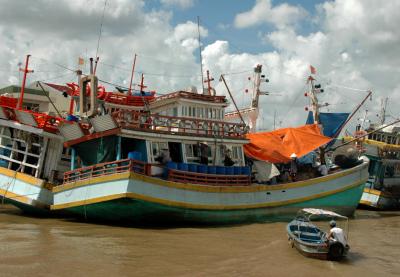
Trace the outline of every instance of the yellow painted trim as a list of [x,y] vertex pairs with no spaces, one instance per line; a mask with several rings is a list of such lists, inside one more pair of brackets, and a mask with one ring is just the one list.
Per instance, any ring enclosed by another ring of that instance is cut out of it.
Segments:
[[359,170],[361,170],[360,167],[367,167],[366,163],[362,164],[362,165],[336,173],[321,177],[314,178],[310,180],[278,185],[262,185],[240,186],[235,187],[231,186],[211,186],[168,181],[158,178],[139,174],[132,172],[120,173],[104,176],[96,177],[59,186],[54,187],[52,191],[55,192],[59,192],[87,185],[113,181],[115,180],[126,179],[139,180],[145,182],[162,186],[194,191],[209,192],[248,192],[269,191],[289,189],[308,186],[337,179],[341,177],[349,175]]
[[9,198],[13,200],[27,204],[30,204],[31,199],[28,198],[24,196],[16,194],[12,192],[1,189],[0,190],[0,194],[2,197]]
[[1,167],[0,168],[0,174],[7,175],[5,176],[11,177],[29,184],[39,187],[43,187],[45,184],[44,180],[37,178],[34,177],[27,174],[22,173],[12,170]]
[[29,205],[33,207],[45,208],[49,208],[50,206],[39,201],[31,199],[23,195],[16,194],[12,192],[1,189],[0,190],[0,196],[5,198],[8,199],[19,202]]
[[372,202],[365,200],[360,200],[359,204],[365,205],[373,207],[375,206],[373,205]]
[[390,193],[386,192],[373,189],[367,188],[365,188],[364,191],[364,193],[367,193],[378,196],[378,197],[393,198],[395,197]]
[[[394,151],[400,150],[400,145],[385,143],[387,142],[383,142],[370,139],[361,139],[361,140],[363,143],[376,146],[380,148],[388,148]],[[354,137],[348,136],[344,137],[343,138],[345,142],[346,140],[346,142],[354,139]]]
[[335,194],[340,192],[345,191],[358,186],[365,183],[367,180],[361,180],[363,181],[356,182],[346,187],[334,190],[296,199],[281,201],[270,203],[266,203],[243,205],[231,205],[227,206],[215,205],[192,204],[183,202],[173,201],[142,195],[134,193],[125,193],[112,195],[101,197],[80,201],[73,202],[62,204],[51,205],[51,210],[55,210],[68,208],[98,203],[123,198],[127,198],[136,199],[168,206],[183,208],[205,210],[238,210],[258,208],[274,207],[298,203],[315,199]]
[[367,193],[379,196],[381,196],[382,192],[374,189],[368,188],[364,188],[364,193]]

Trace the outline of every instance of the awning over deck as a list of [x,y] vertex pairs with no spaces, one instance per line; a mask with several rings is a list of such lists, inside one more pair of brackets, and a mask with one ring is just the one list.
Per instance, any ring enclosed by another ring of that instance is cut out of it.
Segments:
[[250,143],[245,145],[244,148],[245,154],[249,157],[258,160],[268,161],[274,163],[285,163],[290,161],[290,157],[294,152],[298,158],[299,158],[305,155],[323,145],[331,141],[331,138],[322,135],[318,125],[314,124],[293,128],[285,128],[269,132],[264,132],[254,133],[246,135],[246,138],[250,140]]

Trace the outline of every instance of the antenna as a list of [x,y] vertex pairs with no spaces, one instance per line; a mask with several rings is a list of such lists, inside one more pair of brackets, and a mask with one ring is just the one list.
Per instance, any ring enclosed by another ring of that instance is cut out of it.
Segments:
[[198,34],[199,53],[200,61],[201,77],[201,83],[202,93],[204,90],[203,86],[204,80],[203,73],[202,56],[202,50],[200,36],[200,21],[199,16],[197,16],[197,20]]
[[96,74],[98,60],[99,60],[98,54],[100,42],[101,37],[102,33],[102,28],[104,19],[105,11],[107,3],[107,0],[104,1],[104,6],[102,15],[100,27],[98,40],[97,45],[95,59],[95,66],[93,74]]

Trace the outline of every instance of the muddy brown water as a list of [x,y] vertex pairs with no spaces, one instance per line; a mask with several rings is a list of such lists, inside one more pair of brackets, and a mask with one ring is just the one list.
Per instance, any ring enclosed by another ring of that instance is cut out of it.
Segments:
[[0,206],[0,276],[298,276],[400,276],[400,212],[379,212],[358,210],[354,218],[350,220],[350,239],[351,251],[348,257],[340,262],[321,261],[304,257],[288,245],[285,227],[286,223],[268,223],[218,227],[206,226],[115,226],[96,224],[56,218],[37,218],[25,216],[13,206]]

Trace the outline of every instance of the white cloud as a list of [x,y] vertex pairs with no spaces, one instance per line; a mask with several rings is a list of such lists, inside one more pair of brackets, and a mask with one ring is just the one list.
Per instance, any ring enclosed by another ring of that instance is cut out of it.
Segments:
[[306,13],[304,9],[298,6],[293,6],[286,3],[281,4],[274,7],[272,5],[271,0],[257,0],[253,8],[249,11],[244,12],[236,15],[234,23],[237,28],[244,28],[265,23],[269,23],[273,24],[279,28],[282,28],[288,25],[295,23],[306,15]]
[[[337,0],[323,3],[318,8],[318,17],[312,18],[316,29],[311,33],[298,33],[295,25],[305,12],[301,7],[284,4],[272,6],[270,1],[256,1],[253,9],[238,15],[235,20],[236,27],[252,26],[267,22],[277,27],[269,33],[261,33],[260,37],[274,49],[258,53],[235,52],[230,49],[230,41],[217,40],[203,46],[204,70],[210,70],[218,93],[227,95],[225,87],[218,81],[220,74],[226,74],[227,82],[241,108],[250,105],[250,94],[245,94],[245,89],[251,90],[253,84],[246,78],[252,75],[252,67],[259,62],[270,83],[263,84],[262,89],[281,94],[281,96],[262,96],[260,106],[262,110],[259,125],[270,130],[275,109],[282,126],[303,124],[306,118],[304,107],[308,101],[303,95],[306,89],[306,81],[310,63],[317,68],[317,78],[326,89],[320,101],[335,104],[328,108],[332,111],[351,111],[365,94],[344,88],[372,89],[375,95],[373,102],[367,102],[371,115],[379,111],[379,97],[390,96],[389,110],[398,114],[399,87],[398,78],[400,73],[398,49],[400,42],[400,32],[399,1]],[[98,69],[99,78],[118,84],[128,85],[133,54],[138,53],[135,79],[137,83],[141,72],[145,72],[145,82],[150,88],[162,93],[200,84],[198,59],[197,24],[189,21],[172,26],[171,21],[173,14],[162,9],[145,12],[145,1],[121,0],[108,1],[100,46],[100,63]],[[95,55],[104,1],[90,0],[88,9],[83,9],[83,1],[61,1],[39,0],[34,2],[26,0],[3,2],[8,8],[0,10],[0,85],[20,83],[20,74],[17,70],[17,64],[25,59],[25,54],[32,54],[31,68],[36,72],[29,75],[29,81],[44,80],[62,83],[76,80],[74,73],[57,66],[54,62],[75,68],[78,56],[89,57]],[[213,31],[201,27],[201,34],[204,38]]]

